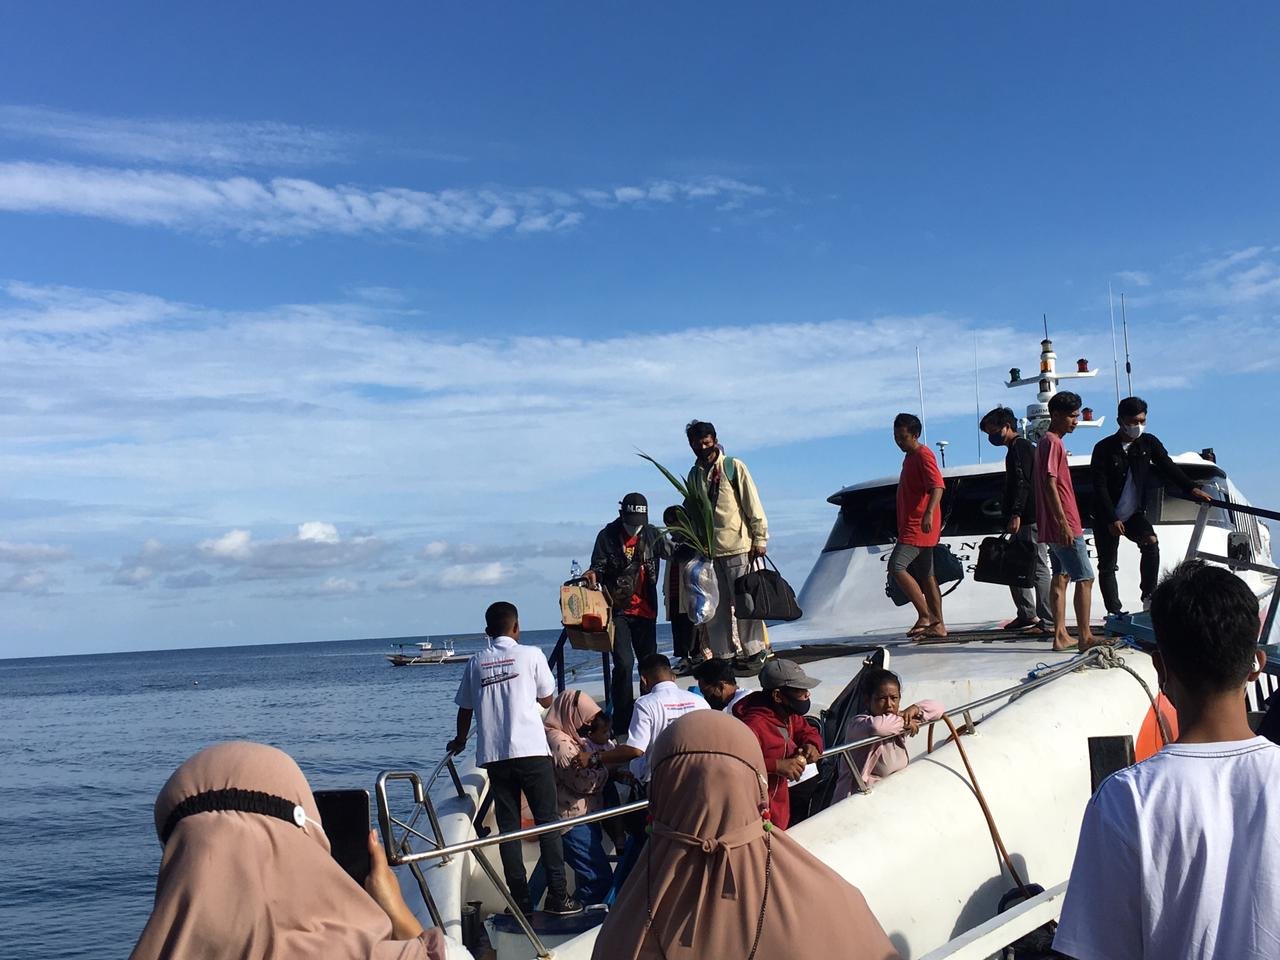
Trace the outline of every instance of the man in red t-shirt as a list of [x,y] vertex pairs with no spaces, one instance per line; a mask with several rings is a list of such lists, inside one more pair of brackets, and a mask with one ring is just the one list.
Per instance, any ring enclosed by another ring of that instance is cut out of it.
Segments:
[[897,541],[889,559],[889,571],[917,611],[917,621],[908,632],[909,636],[943,637],[947,634],[942,612],[942,601],[933,566],[933,548],[938,544],[941,531],[940,503],[944,488],[944,481],[932,451],[919,440],[922,428],[920,419],[910,413],[900,413],[894,420],[894,441],[905,454],[897,491]]
[[1073,599],[1079,637],[1078,649],[1082,651],[1101,642],[1092,635],[1090,628],[1091,602],[1094,572],[1088,553],[1063,438],[1076,429],[1082,403],[1081,398],[1073,392],[1062,391],[1049,399],[1050,427],[1037,446],[1034,472],[1036,488],[1037,528],[1039,542],[1048,544],[1052,570],[1051,600],[1055,626],[1053,650],[1066,650],[1072,642],[1066,628],[1065,606],[1068,581],[1075,584]]

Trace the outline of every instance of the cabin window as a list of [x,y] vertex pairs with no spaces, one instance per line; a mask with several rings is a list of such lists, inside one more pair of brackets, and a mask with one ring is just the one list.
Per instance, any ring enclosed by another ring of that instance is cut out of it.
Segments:
[[[997,473],[947,478],[942,507],[944,522],[943,535],[949,537],[982,537],[1004,533],[1003,511],[1004,473]],[[887,545],[896,538],[896,485],[892,485],[848,491],[838,496],[840,510],[823,552],[873,545]],[[1146,511],[1154,523],[1195,523],[1197,505],[1174,496],[1167,496],[1157,478],[1146,492]],[[1086,464],[1070,468],[1080,513],[1086,527],[1091,523],[1093,488],[1090,467]],[[1191,478],[1204,484],[1207,491],[1216,499],[1227,499],[1225,481],[1219,468],[1206,464],[1183,467]],[[1210,517],[1210,524],[1231,528],[1232,523],[1222,510],[1213,510]]]

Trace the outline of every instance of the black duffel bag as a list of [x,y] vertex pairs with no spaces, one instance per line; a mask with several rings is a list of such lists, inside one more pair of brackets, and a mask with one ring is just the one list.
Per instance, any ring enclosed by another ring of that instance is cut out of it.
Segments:
[[981,542],[974,574],[975,581],[998,584],[1019,588],[1029,588],[1034,586],[1037,545],[1029,540],[1011,540],[1007,536],[987,537]]
[[766,556],[760,566],[738,577],[734,584],[734,614],[739,619],[794,621],[802,616],[794,591],[781,575],[770,559]]

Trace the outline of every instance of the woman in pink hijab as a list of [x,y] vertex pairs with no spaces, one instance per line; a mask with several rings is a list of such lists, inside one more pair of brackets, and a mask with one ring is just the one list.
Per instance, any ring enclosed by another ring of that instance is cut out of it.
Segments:
[[445,960],[446,942],[439,929],[424,930],[404,901],[375,834],[370,833],[371,872],[363,890],[332,857],[311,790],[294,760],[278,749],[250,742],[226,742],[203,749],[180,766],[161,790],[154,808],[156,828],[164,847],[152,913],[131,956],[131,960],[401,960]]
[[693,960],[742,958],[746,960],[838,956],[843,960],[900,960],[897,953],[859,891],[784,833],[770,828],[764,817],[768,810],[767,781],[760,745],[749,729],[735,718],[716,711],[695,711],[675,721],[657,738],[650,756],[650,837],[645,849],[598,934],[592,960]]
[[[608,718],[590,696],[579,690],[567,690],[557,696],[543,721],[555,772],[560,818],[566,819],[598,810],[602,807],[602,792],[609,779],[609,770],[589,762],[591,756],[611,743]],[[565,860],[575,874],[575,896],[585,904],[596,904],[604,901],[612,883],[613,871],[603,847],[601,823],[581,824],[566,831],[562,837]],[[540,881],[531,880],[531,895],[536,896]]]

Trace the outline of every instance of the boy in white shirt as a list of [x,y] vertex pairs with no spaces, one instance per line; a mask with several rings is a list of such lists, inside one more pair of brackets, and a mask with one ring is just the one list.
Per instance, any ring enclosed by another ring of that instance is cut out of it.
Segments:
[[[556,778],[539,707],[549,707],[557,690],[545,655],[539,648],[519,645],[518,610],[513,604],[498,601],[486,610],[487,647],[469,660],[454,700],[458,707],[456,737],[446,747],[453,755],[464,750],[474,712],[478,725],[476,764],[487,770],[497,826],[502,834],[521,829],[521,792],[525,796],[538,825],[558,821]],[[553,831],[539,838],[549,888],[543,912],[558,915],[580,913],[584,907],[568,895],[561,834]],[[499,844],[506,884],[522,910],[530,911],[529,890],[519,841]]]
[[1191,560],[1178,566],[1155,590],[1150,610],[1158,649],[1152,655],[1163,690],[1178,712],[1179,738],[1153,757],[1104,780],[1086,810],[1054,949],[1078,960],[1166,960],[1259,960],[1280,957],[1280,805],[1274,793],[1280,781],[1280,747],[1254,735],[1247,722],[1244,690],[1266,663],[1258,644],[1258,601],[1244,581],[1225,569]]

